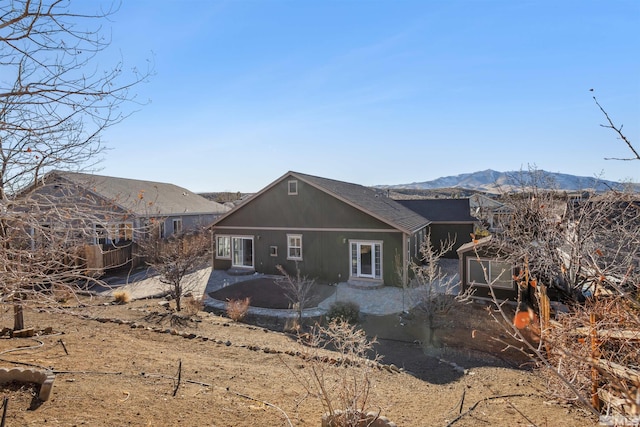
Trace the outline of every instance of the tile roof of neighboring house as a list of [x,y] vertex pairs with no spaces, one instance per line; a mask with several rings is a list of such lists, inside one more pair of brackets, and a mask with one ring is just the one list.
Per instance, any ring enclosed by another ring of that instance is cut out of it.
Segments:
[[434,222],[443,223],[474,223],[478,220],[470,215],[469,199],[409,199],[407,200],[397,200],[397,202]]
[[177,214],[183,215],[196,214],[224,214],[229,208],[209,200],[186,189],[172,184],[82,173],[59,171],[54,171],[49,174],[66,180],[118,205],[128,211],[141,216],[166,215]]
[[411,233],[429,224],[430,221],[417,213],[403,206],[396,201],[387,197],[384,192],[379,192],[364,186],[295,172],[291,171],[275,182],[279,182],[289,176],[293,176],[373,216],[407,233]]

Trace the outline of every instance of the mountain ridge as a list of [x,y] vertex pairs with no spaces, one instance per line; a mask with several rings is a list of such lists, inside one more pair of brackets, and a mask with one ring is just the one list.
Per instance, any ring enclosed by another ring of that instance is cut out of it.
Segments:
[[431,190],[446,188],[462,189],[492,193],[499,193],[503,191],[513,191],[517,189],[520,183],[528,183],[535,182],[539,188],[563,191],[581,191],[585,190],[600,191],[606,191],[612,189],[621,190],[629,186],[634,192],[640,192],[640,184],[632,183],[624,183],[600,179],[593,177],[578,176],[569,174],[549,172],[542,170],[501,172],[490,169],[450,176],[441,177],[430,181],[416,182],[406,184],[384,185],[379,185],[375,188],[386,189],[408,189]]

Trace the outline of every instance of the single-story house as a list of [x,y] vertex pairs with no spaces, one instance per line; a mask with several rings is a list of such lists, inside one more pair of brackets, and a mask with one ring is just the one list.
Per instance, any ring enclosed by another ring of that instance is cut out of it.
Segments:
[[213,227],[215,249],[213,259],[213,268],[219,270],[240,270],[278,275],[277,265],[281,265],[292,275],[298,270],[304,276],[334,283],[348,281],[363,286],[399,285],[408,279],[406,265],[419,259],[418,245],[426,236],[429,220],[388,197],[385,192],[359,185],[290,171],[214,222]]
[[[93,246],[98,254],[117,248],[127,248],[127,261],[132,258],[131,244],[149,229],[157,229],[161,238],[166,238],[176,233],[209,226],[217,218],[227,212],[229,208],[173,184],[64,171],[51,171],[43,176],[35,185],[22,191],[21,197],[33,201],[32,206],[40,206],[45,210],[52,206],[67,206],[68,225],[60,224],[60,218],[56,218],[56,224],[51,224],[52,231],[57,227],[73,228],[70,224],[74,222],[84,237],[87,244]],[[121,265],[123,260],[119,256],[112,264]],[[107,261],[99,266],[107,269],[112,262]]]
[[501,259],[499,249],[492,242],[492,235],[462,245],[457,250],[459,261],[459,274],[462,293],[473,288],[473,298],[493,299],[491,287],[495,296],[498,300],[517,300],[518,294],[518,286],[514,279],[516,272],[513,264]]
[[470,215],[470,210],[469,199],[463,198],[461,199],[414,199],[398,200],[399,203],[426,218],[430,220],[430,222],[428,230],[430,234],[432,246],[437,250],[441,249],[441,244],[445,242],[454,242],[452,249],[442,256],[446,258],[458,258],[456,250],[466,243],[471,242],[471,237],[478,220]]

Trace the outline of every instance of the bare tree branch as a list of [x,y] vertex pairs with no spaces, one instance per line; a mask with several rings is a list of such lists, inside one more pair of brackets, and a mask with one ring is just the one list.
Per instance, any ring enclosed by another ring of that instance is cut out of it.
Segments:
[[625,142],[635,157],[629,158],[605,158],[605,160],[619,160],[623,161],[640,160],[640,153],[638,153],[631,143],[627,138],[622,132],[622,124],[618,127],[614,124],[612,120],[608,114],[598,101],[594,95],[593,97],[594,101],[604,115],[608,122],[608,125],[601,124],[600,126],[606,128],[614,130],[618,134],[618,138]]

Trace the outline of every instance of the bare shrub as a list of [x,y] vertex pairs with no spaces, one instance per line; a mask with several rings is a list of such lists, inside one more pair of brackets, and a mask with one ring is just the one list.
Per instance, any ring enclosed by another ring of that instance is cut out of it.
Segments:
[[204,309],[204,302],[202,298],[198,298],[191,295],[185,297],[183,303],[183,309],[186,315],[192,316],[195,315]]
[[358,323],[359,321],[360,308],[358,304],[352,301],[337,301],[332,303],[327,312],[326,317],[329,322],[336,320],[340,320],[348,323],[354,325]]
[[329,418],[333,418],[333,426],[360,426],[363,419],[368,419],[367,414],[372,407],[370,402],[374,386],[372,382],[372,373],[381,358],[373,350],[376,339],[369,339],[363,330],[345,321],[337,319],[324,326],[316,325],[301,343],[300,351],[305,362],[305,369],[293,369],[283,361],[309,395],[320,400]]
[[226,304],[226,312],[228,317],[237,322],[241,321],[246,315],[248,311],[250,304],[250,299],[251,298],[247,297],[243,299],[236,299],[228,300]]
[[118,304],[125,304],[129,302],[130,302],[130,293],[124,290],[118,290],[113,293],[114,301]]
[[64,285],[58,285],[53,287],[53,297],[56,303],[64,304],[72,300],[76,299],[76,294],[73,289],[68,286]]
[[311,293],[315,284],[315,279],[310,279],[305,276],[301,276],[301,272],[296,263],[296,276],[294,277],[287,273],[282,265],[277,266],[278,270],[284,277],[276,282],[283,290],[293,309],[295,309],[297,314],[297,325],[302,321],[302,312],[307,306],[311,298]]

